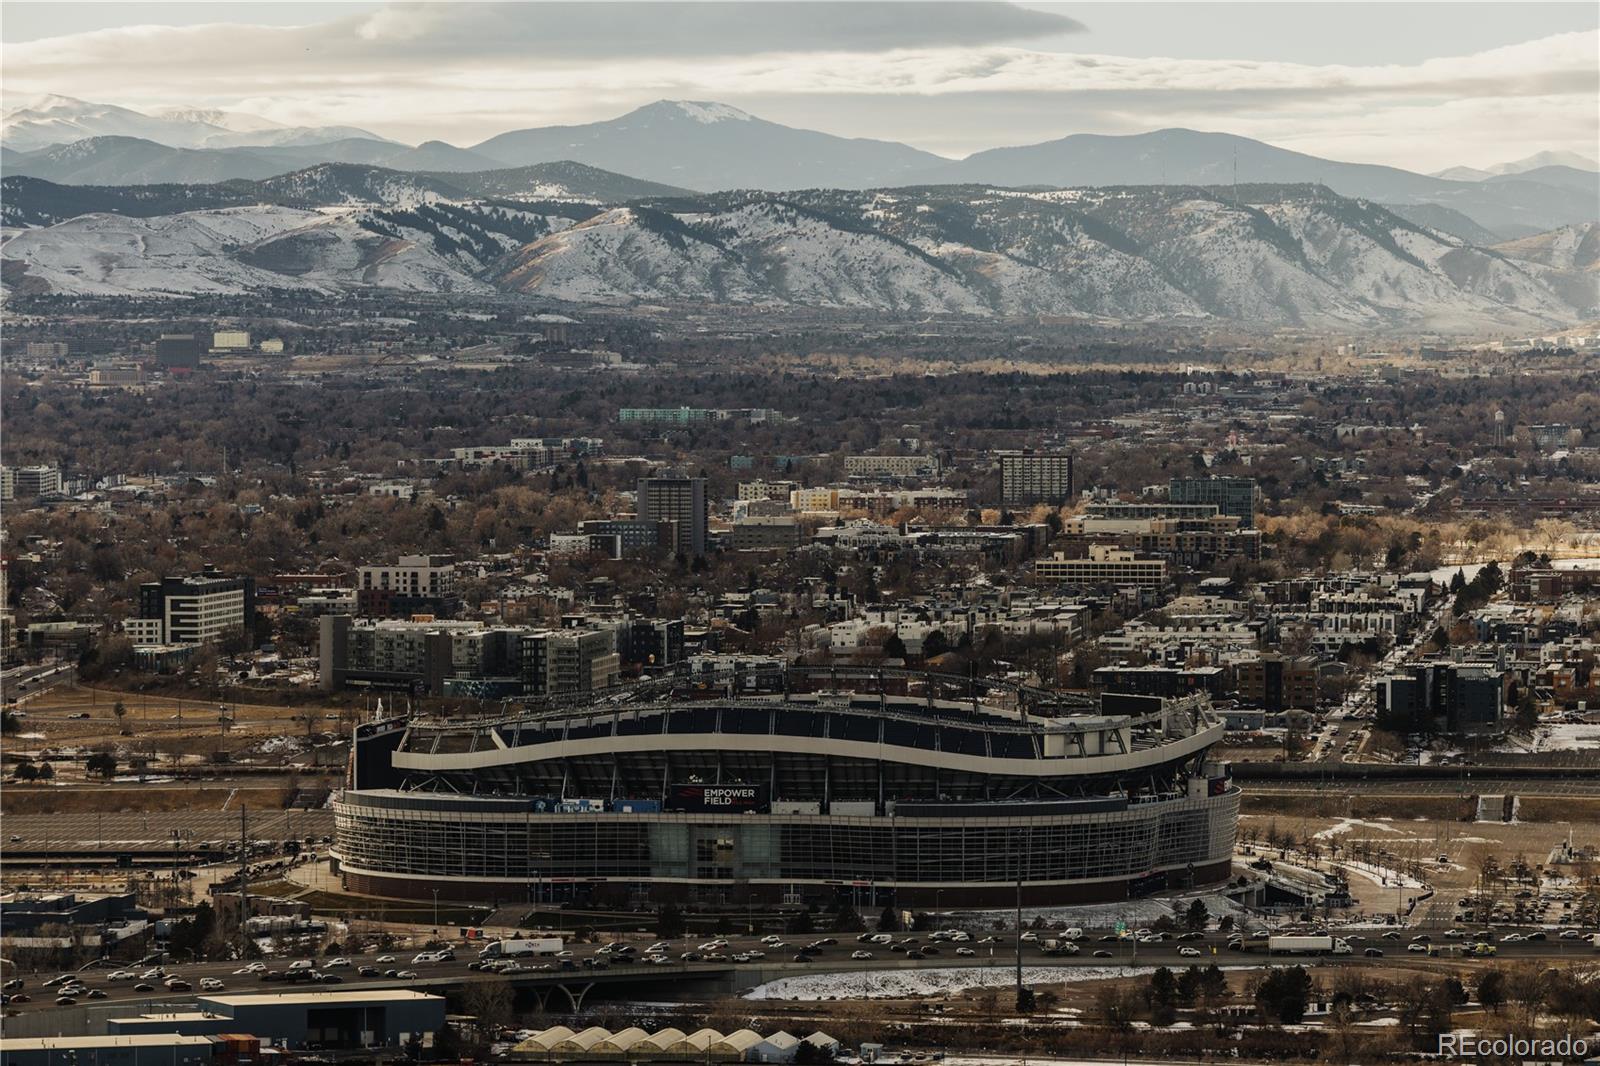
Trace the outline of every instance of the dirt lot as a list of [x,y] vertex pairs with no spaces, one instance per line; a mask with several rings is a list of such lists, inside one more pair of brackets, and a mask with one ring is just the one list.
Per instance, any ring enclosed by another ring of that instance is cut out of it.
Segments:
[[[1240,839],[1264,841],[1271,834],[1293,838],[1303,848],[1310,841],[1324,854],[1338,853],[1347,856],[1364,851],[1382,866],[1412,872],[1435,891],[1435,901],[1423,905],[1427,912],[1448,918],[1451,902],[1473,890],[1487,859],[1504,868],[1519,858],[1534,866],[1544,865],[1551,850],[1571,837],[1575,846],[1600,845],[1600,817],[1594,813],[1594,801],[1553,799],[1523,803],[1517,822],[1462,821],[1454,817],[1432,818],[1388,813],[1365,817],[1360,814],[1334,817],[1281,810],[1275,812],[1241,814]],[[1381,877],[1351,876],[1350,884],[1359,908],[1377,913],[1393,912],[1398,888],[1383,886]],[[1540,815],[1565,814],[1565,820],[1530,821],[1523,817],[1532,804]]]
[[252,810],[280,809],[298,789],[282,783],[251,783],[237,785],[169,785],[147,784],[66,786],[6,785],[1,804],[6,815],[134,812],[219,811],[237,810],[242,802]]
[[[19,733],[7,738],[4,754],[8,765],[21,757],[51,762],[58,783],[83,780],[81,761],[92,751],[111,750],[129,771],[203,767],[294,768],[342,768],[346,749],[344,738],[362,714],[360,708],[304,708],[192,699],[80,687],[58,687],[27,701]],[[114,711],[119,701],[125,713],[119,718]]]

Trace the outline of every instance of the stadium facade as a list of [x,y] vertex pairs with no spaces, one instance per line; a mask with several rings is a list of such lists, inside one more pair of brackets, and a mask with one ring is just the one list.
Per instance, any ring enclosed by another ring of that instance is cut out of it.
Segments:
[[773,692],[683,690],[647,685],[622,697],[495,720],[460,722],[400,718],[357,727],[348,786],[336,799],[336,862],[348,889],[409,897],[611,904],[648,900],[797,902],[851,895],[859,902],[1005,907],[1021,896],[1029,904],[1106,901],[1224,881],[1228,877],[1240,799],[1226,766],[1207,757],[1224,729],[1203,695],[1175,699],[1107,694],[1094,701],[993,684],[956,698],[948,681],[918,674],[788,669]]

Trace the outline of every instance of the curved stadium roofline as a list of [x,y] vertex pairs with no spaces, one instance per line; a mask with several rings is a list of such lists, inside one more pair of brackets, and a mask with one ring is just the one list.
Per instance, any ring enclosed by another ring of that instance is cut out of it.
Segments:
[[[846,688],[840,682],[877,682],[877,691],[885,691],[889,682],[915,682],[945,690],[966,688],[966,695],[958,698],[967,702],[987,693],[1003,693],[1006,704],[1020,707],[1031,714],[1092,712],[1098,705],[1095,695],[1046,689],[1005,680],[903,668],[788,664],[781,669],[785,692],[824,691],[813,687],[827,681],[827,689],[860,693],[874,691],[854,686]],[[533,700],[500,699],[501,719],[568,711],[575,706],[623,706],[681,695],[690,686],[706,684],[687,673],[671,673],[639,680],[598,694],[592,692],[555,695]],[[734,671],[727,675],[736,688],[740,679],[757,676],[759,670]],[[514,712],[504,709],[520,702],[524,710]]]
[[[732,880],[747,894],[827,894],[843,883],[914,894],[930,886],[981,902],[994,885],[1022,875],[1026,894],[1042,902],[1121,897],[1155,887],[1220,880],[1227,876],[1239,800],[1225,767],[1205,757],[1224,729],[1203,698],[1112,697],[1113,704],[1016,685],[900,670],[791,668],[782,677],[782,691],[739,694],[737,679],[711,689],[665,678],[600,698],[479,719],[399,719],[357,727],[351,789],[336,802],[337,854],[348,883],[362,891],[409,893],[429,878],[457,895],[507,899],[508,886],[533,877],[591,901],[620,892],[665,898],[726,898]],[[1018,846],[1039,849],[1026,868],[1008,874],[1005,863]]]

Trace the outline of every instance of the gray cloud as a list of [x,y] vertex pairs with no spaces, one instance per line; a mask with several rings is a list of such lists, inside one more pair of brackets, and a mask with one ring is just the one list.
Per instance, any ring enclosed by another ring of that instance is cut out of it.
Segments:
[[[1548,146],[1592,151],[1600,80],[1594,30],[1568,32],[1402,63],[1369,61],[1358,43],[1338,51],[1355,65],[1225,56],[1162,57],[1142,49],[1092,54],[1066,48],[1063,37],[1084,27],[1059,13],[991,3],[779,3],[407,4],[339,11],[321,24],[249,24],[249,5],[210,8],[223,22],[121,26],[6,44],[6,103],[50,91],[147,110],[178,106],[212,106],[257,113],[291,124],[346,123],[412,142],[435,137],[466,145],[512,128],[604,120],[658,98],[722,100],[776,121],[848,135],[898,139],[947,155],[1086,132],[1131,132],[1175,125],[1240,133],[1322,154],[1424,167],[1434,157],[1486,164]],[[1254,5],[1193,5],[1232,19],[1255,20]],[[1175,17],[1164,5],[1135,5],[1141,19]],[[1384,18],[1373,10],[1356,18],[1367,34]],[[1091,43],[1110,14],[1101,8],[1092,32],[1072,43]]]
[[1083,25],[1064,15],[990,2],[817,3],[779,1],[759,3],[574,3],[394,4],[372,14],[338,20],[329,30],[350,30],[365,48],[388,54],[480,56],[511,53],[553,57],[694,56],[804,51],[880,52],[892,49],[1016,42],[1083,30]]

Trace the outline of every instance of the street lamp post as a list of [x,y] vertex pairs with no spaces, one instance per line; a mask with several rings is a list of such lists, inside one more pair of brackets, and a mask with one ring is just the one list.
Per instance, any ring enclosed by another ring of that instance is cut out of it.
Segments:
[[439,891],[437,887],[431,889],[433,897],[433,933],[437,936],[439,923],[438,916],[438,899]]

